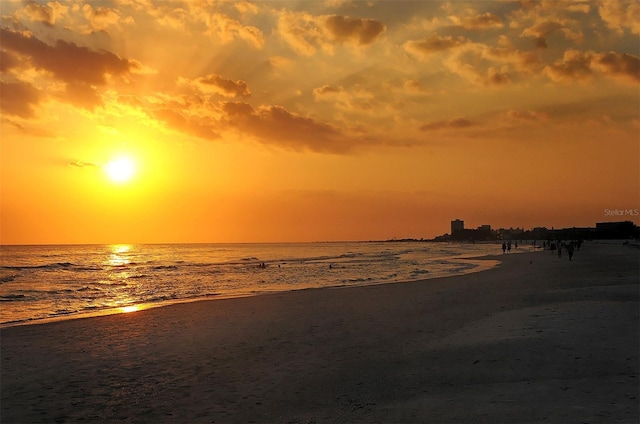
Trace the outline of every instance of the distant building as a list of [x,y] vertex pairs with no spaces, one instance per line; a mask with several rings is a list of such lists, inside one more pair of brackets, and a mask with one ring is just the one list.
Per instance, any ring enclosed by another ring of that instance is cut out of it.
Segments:
[[637,227],[630,221],[624,221],[622,222],[602,222],[596,223],[596,234],[598,238],[612,238],[610,239],[628,238],[633,237]]
[[455,236],[464,232],[464,221],[463,221],[459,219],[454,219],[456,220],[451,221],[451,236]]

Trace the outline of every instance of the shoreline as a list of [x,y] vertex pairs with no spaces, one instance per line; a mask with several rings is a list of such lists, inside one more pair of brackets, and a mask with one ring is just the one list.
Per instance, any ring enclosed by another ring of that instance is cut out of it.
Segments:
[[[401,284],[445,278],[486,271],[499,265],[499,255],[484,255],[480,256],[461,256],[452,258],[472,263],[477,262],[493,261],[496,263],[484,267],[478,264],[473,268],[461,271],[444,276],[438,276],[409,280],[378,282],[374,281],[321,287],[313,287],[297,288],[286,290],[255,291],[251,293],[241,293],[213,294],[190,298],[180,298],[155,302],[151,302],[99,309],[91,311],[74,312],[47,317],[4,322],[0,324],[0,329],[20,326],[45,324],[54,322],[78,319],[86,319],[105,316],[137,312],[145,310],[166,307],[176,304],[213,301],[217,300],[259,296],[300,291],[300,290],[327,289],[373,286],[387,284]],[[520,251],[513,254],[535,253],[538,251]]]
[[327,290],[305,290],[239,298],[178,304],[131,313],[0,329],[2,340],[1,422],[297,422],[592,422],[638,422],[639,315],[638,249],[587,243],[571,262],[548,253],[505,255],[500,265],[482,272],[399,284],[385,284]]

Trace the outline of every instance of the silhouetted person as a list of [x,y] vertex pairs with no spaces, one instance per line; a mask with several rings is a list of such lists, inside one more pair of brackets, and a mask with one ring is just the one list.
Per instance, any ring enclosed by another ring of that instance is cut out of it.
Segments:
[[505,242],[503,242],[502,247],[503,254],[505,254],[506,250],[507,247]]
[[510,253],[512,245],[513,244],[509,241],[507,245],[507,252]]
[[567,246],[567,251],[569,258],[570,262],[572,259],[572,258],[574,251],[573,243],[570,243],[568,247]]

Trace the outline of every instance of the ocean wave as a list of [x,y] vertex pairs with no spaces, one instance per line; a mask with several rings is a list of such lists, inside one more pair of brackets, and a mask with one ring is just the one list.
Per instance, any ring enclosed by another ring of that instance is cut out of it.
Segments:
[[[38,319],[54,315],[67,315],[104,309],[116,308],[115,304],[125,299],[133,304],[170,302],[214,296],[236,295],[313,287],[357,286],[398,281],[418,280],[459,273],[471,272],[475,265],[467,264],[457,257],[470,251],[437,245],[419,244],[337,243],[333,244],[311,244],[237,245],[221,256],[208,245],[198,246],[149,246],[134,255],[121,255],[122,262],[115,260],[110,250],[94,247],[88,250],[84,247],[64,246],[58,248],[61,253],[55,257],[43,258],[34,254],[34,247],[22,248],[0,267],[0,283],[4,283],[1,297],[3,321]],[[264,262],[267,269],[258,269],[257,265]]]
[[21,266],[23,265],[15,266],[1,266],[0,269],[22,270],[35,269],[53,269],[70,268],[74,266],[74,264],[69,262],[57,262],[55,263],[39,265],[35,265]]
[[373,278],[369,277],[365,278],[358,278],[344,279],[340,281],[343,283],[358,283],[369,282],[373,281]]
[[29,298],[26,295],[22,294],[8,294],[10,295],[6,295],[0,296],[0,302],[23,301]]
[[15,280],[15,278],[19,275],[14,274],[13,275],[9,275],[3,276],[0,277],[0,284],[10,282]]
[[100,292],[102,291],[100,288],[96,287],[85,286],[77,289],[76,290],[77,292],[81,292],[92,291]]

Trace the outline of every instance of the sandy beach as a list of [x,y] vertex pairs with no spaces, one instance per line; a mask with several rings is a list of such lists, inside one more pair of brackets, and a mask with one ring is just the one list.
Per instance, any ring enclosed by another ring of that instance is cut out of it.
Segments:
[[639,419],[640,318],[639,313],[640,250],[617,242],[610,244],[587,242],[571,261],[548,252],[493,256],[503,262],[495,269],[466,275],[414,282],[351,288],[315,289],[235,299],[223,299],[182,304],[124,314],[1,329],[1,423],[141,422],[210,423],[244,422],[269,423],[371,422],[470,423],[637,423]]

